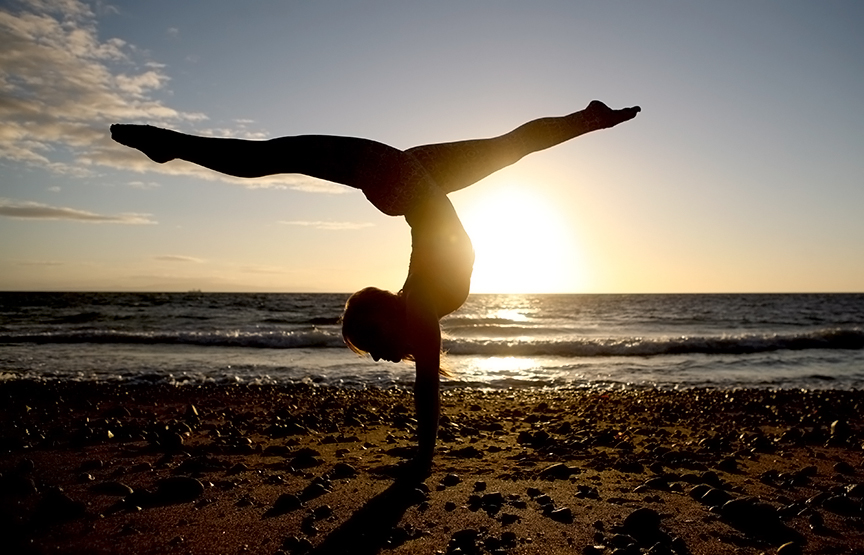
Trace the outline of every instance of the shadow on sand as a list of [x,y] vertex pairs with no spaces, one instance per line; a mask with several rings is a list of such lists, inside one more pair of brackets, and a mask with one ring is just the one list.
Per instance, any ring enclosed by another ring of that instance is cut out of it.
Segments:
[[410,479],[397,479],[392,485],[369,501],[340,526],[328,535],[311,553],[316,555],[350,553],[358,555],[377,554],[387,545],[392,545],[394,538],[394,530],[408,508],[425,500],[426,494],[418,488],[419,481]]

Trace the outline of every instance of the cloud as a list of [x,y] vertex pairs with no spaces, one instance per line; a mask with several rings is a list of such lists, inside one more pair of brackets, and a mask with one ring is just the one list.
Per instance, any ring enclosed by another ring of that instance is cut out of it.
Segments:
[[[143,173],[150,172],[232,182],[249,187],[281,187],[317,192],[339,193],[345,188],[311,178],[298,176],[275,176],[253,180],[232,178],[189,164],[174,162],[160,166],[148,160],[143,154],[115,143],[109,137],[108,126],[115,122],[144,122],[169,128],[184,124],[188,125],[208,119],[201,113],[176,110],[163,102],[170,78],[164,65],[145,58],[141,51],[120,38],[99,39],[97,16],[89,5],[79,0],[22,0],[13,4],[18,8],[0,7],[0,127],[0,158],[42,168],[70,177],[89,177],[100,166]],[[247,121],[237,121],[238,129],[200,130],[196,133],[260,138],[262,134],[246,130]],[[102,3],[95,3],[102,13],[112,13]]]
[[57,207],[39,203],[26,201],[17,202],[4,198],[0,198],[0,216],[4,216],[19,219],[54,220],[69,220],[90,223],[107,223],[130,224],[137,225],[158,223],[150,219],[150,214],[126,213],[115,215],[102,215],[91,212],[65,207]]
[[298,226],[311,227],[323,230],[355,230],[375,226],[371,223],[361,222],[318,221],[280,221],[281,224]]
[[205,261],[195,257],[180,255],[162,255],[153,257],[156,260],[168,262],[195,263],[201,263]]
[[63,262],[51,261],[21,261],[16,263],[17,265],[24,266],[37,266],[41,267],[50,266],[61,266],[65,264]]
[[128,186],[133,188],[140,189],[152,189],[161,187],[161,184],[155,182],[129,181]]

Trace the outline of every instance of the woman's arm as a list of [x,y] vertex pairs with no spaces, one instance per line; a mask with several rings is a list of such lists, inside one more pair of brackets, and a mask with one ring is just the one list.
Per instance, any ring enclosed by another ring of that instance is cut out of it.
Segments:
[[437,314],[434,310],[434,303],[420,291],[406,291],[407,321],[416,373],[414,391],[416,417],[418,425],[417,431],[419,448],[417,458],[421,462],[430,463],[434,452],[440,414],[439,381],[441,338],[440,327]]

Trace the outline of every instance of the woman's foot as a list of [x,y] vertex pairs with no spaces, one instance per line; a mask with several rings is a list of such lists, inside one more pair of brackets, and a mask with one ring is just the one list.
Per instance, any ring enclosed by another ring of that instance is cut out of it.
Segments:
[[111,135],[113,140],[128,147],[134,148],[144,153],[152,160],[158,163],[163,163],[175,159],[175,155],[171,154],[176,132],[148,125],[120,124],[115,124],[110,126]]
[[611,109],[601,101],[593,100],[583,112],[586,119],[592,129],[603,129],[612,127],[618,124],[634,118],[642,109],[637,106],[616,110]]

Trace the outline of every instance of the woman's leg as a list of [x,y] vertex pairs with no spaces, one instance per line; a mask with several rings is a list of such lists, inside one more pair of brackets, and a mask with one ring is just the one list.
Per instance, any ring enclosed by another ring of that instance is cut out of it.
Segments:
[[439,186],[447,193],[464,188],[505,167],[512,164],[528,154],[551,147],[591,131],[612,127],[635,117],[641,108],[635,107],[613,111],[600,101],[592,101],[586,109],[566,116],[543,118],[531,121],[502,136],[491,138],[418,146],[405,151],[417,159]]
[[365,190],[383,183],[391,183],[409,178],[418,170],[422,171],[415,161],[397,149],[371,140],[347,137],[311,135],[279,138],[263,141],[195,136],[150,126],[136,125],[111,125],[112,138],[119,143],[140,150],[156,162],[163,163],[173,159],[181,159],[231,176],[251,178],[284,173],[298,173]]

